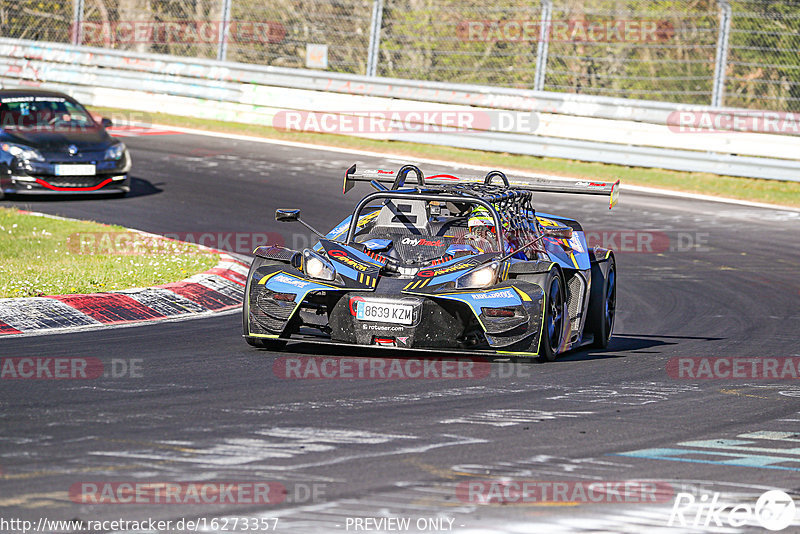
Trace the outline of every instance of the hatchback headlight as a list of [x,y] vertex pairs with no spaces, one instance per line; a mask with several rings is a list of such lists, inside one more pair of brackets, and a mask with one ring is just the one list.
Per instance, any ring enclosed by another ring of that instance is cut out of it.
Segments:
[[492,263],[478,267],[468,272],[460,277],[456,280],[456,288],[462,288],[466,289],[473,288],[484,288],[493,285],[496,281],[499,264],[497,261]]
[[332,281],[335,279],[336,275],[335,269],[331,263],[320,255],[309,249],[305,249],[303,252],[303,270],[305,274],[311,278]]
[[104,155],[104,160],[118,160],[122,158],[125,152],[126,148],[123,143],[119,143],[107,149]]
[[8,153],[21,160],[28,161],[45,161],[45,159],[39,151],[33,148],[21,145],[5,143],[0,146],[1,150]]

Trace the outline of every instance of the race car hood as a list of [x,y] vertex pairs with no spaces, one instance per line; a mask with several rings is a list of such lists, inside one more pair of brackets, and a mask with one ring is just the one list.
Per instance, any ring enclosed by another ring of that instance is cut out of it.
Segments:
[[[396,272],[403,275],[407,282],[403,288],[403,292],[420,291],[433,292],[445,289],[453,289],[458,278],[470,270],[499,257],[499,253],[476,253],[458,256],[448,255],[439,260],[418,266],[411,264],[396,264]],[[374,289],[381,277],[381,271],[391,261],[379,253],[359,250],[352,246],[321,238],[319,243],[322,251],[341,277],[346,288]]]
[[29,130],[19,129],[6,129],[1,131],[0,140],[7,142],[20,144],[35,148],[44,152],[67,153],[67,147],[74,145],[81,152],[100,151],[109,148],[114,142],[103,127],[98,126],[79,129],[75,128],[33,129]]

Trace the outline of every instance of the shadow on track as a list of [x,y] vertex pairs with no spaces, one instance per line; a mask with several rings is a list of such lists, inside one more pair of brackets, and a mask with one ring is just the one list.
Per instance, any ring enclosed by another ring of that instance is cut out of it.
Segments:
[[[259,352],[279,356],[305,356],[370,358],[435,360],[448,359],[456,360],[473,358],[489,362],[501,362],[510,360],[509,356],[479,353],[459,352],[416,351],[399,348],[381,348],[373,346],[348,346],[305,342],[299,339],[294,342],[290,342],[285,348],[278,352],[265,349],[252,349]],[[719,338],[637,335],[618,335],[613,337],[608,349],[583,348],[568,352],[549,365],[565,362],[575,362],[592,360],[626,358],[632,353],[637,354],[645,353],[660,354],[661,350],[645,350],[654,348],[669,346],[678,344],[678,340],[704,340],[713,341]],[[534,358],[530,363],[543,363]]]
[[145,179],[130,177],[131,191],[124,195],[115,192],[111,193],[71,194],[67,192],[48,194],[7,194],[4,198],[12,202],[19,203],[23,202],[27,205],[32,205],[38,202],[52,202],[56,201],[67,202],[94,200],[125,199],[154,195],[164,191],[159,186],[164,184],[162,183],[154,184]]

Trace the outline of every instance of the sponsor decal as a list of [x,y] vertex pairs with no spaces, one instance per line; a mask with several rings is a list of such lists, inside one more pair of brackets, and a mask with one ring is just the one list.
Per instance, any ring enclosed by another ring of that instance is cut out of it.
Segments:
[[278,275],[273,279],[277,282],[284,283],[296,287],[300,288],[304,288],[310,284],[310,282],[305,282],[301,280],[281,274]]
[[580,238],[578,233],[573,233],[572,237],[567,241],[572,249],[577,252],[582,253],[586,252],[586,251],[581,243]]
[[405,245],[416,246],[430,246],[441,247],[445,245],[445,243],[439,239],[435,241],[429,240],[422,238],[402,238],[404,239],[400,242]]
[[371,268],[369,266],[349,257],[346,251],[341,250],[337,249],[334,249],[327,252],[330,257],[335,258],[339,262],[349,266],[354,269],[363,272],[368,270]]
[[362,327],[363,330],[370,330],[393,331],[400,331],[406,328],[402,326],[389,326],[379,325],[367,324],[363,324]]
[[433,270],[428,269],[419,271],[418,276],[425,278],[441,275],[471,268],[476,265],[472,263],[467,263],[465,264],[460,264],[448,266]]
[[342,223],[331,231],[328,235],[333,235],[331,236],[337,237],[341,234],[343,234],[348,228],[350,223],[349,220]]
[[21,97],[9,97],[0,99],[0,103],[5,103],[36,102],[55,102],[60,103],[66,100],[62,97],[36,96],[23,96]]
[[510,290],[504,290],[491,293],[478,293],[469,295],[471,298],[477,300],[489,299],[500,298],[506,298],[510,299],[515,297],[514,293]]

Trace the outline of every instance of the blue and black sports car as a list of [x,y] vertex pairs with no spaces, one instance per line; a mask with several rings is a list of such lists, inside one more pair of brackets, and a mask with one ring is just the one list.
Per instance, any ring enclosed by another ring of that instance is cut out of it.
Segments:
[[[257,247],[247,280],[243,313],[243,333],[248,344],[277,350],[290,340],[443,352],[463,352],[509,356],[518,359],[554,360],[560,353],[585,344],[606,348],[612,335],[616,303],[616,269],[613,251],[588,247],[581,224],[571,218],[535,212],[532,202],[534,191],[609,195],[611,207],[618,199],[619,183],[549,180],[510,183],[504,173],[494,170],[480,180],[441,175],[426,178],[418,168],[409,164],[396,171],[378,170],[358,172],[354,164],[344,175],[344,193],[360,181],[369,182],[376,191],[360,199],[352,214],[325,235],[300,220],[300,210],[276,210],[277,221],[300,221],[321,238],[313,247],[298,251],[276,246]],[[412,172],[417,183],[410,186],[405,181]]]
[[112,123],[107,118],[97,122],[82,105],[65,94],[51,91],[23,89],[0,90],[0,196],[17,193],[32,194],[112,194],[123,195],[130,190],[128,175],[131,165],[130,157],[124,144],[110,136],[105,128]]

